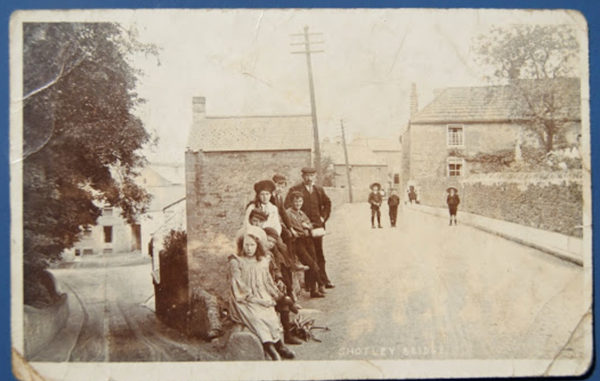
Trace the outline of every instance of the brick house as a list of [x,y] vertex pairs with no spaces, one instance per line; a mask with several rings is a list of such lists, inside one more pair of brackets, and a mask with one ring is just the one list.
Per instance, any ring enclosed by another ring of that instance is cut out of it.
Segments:
[[[437,91],[434,100],[422,109],[418,110],[416,89],[413,85],[411,96],[411,117],[407,128],[402,136],[402,177],[403,189],[407,189],[408,183],[419,184],[423,179],[440,178],[448,178],[448,184],[454,184],[458,178],[478,172],[477,164],[470,164],[465,159],[480,154],[493,154],[504,151],[514,150],[514,158],[520,160],[521,148],[524,144],[537,144],[524,133],[523,123],[514,114],[519,97],[508,86],[462,87],[448,88]],[[567,79],[561,81],[561,95],[566,103],[564,107],[564,117],[568,122],[561,135],[556,137],[558,143],[576,146],[581,129],[580,94],[580,79]],[[531,81],[532,86],[543,86],[543,83]]]
[[227,257],[235,252],[233,240],[236,233],[242,226],[245,207],[254,196],[253,185],[257,180],[270,179],[276,172],[288,176],[290,186],[300,180],[300,169],[312,163],[313,134],[311,115],[235,116],[206,116],[206,101],[204,97],[194,97],[192,101],[193,109],[193,120],[185,156],[188,248],[187,252],[191,293],[200,288],[222,301],[227,297]]

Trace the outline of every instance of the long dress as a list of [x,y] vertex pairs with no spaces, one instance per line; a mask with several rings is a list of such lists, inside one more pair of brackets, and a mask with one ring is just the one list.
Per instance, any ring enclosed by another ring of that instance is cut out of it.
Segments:
[[269,273],[269,259],[265,257],[258,261],[253,257],[242,257],[234,255],[229,257],[230,279],[231,283],[230,296],[230,310],[233,321],[245,325],[263,342],[276,342],[281,339],[283,330],[278,316],[273,306],[269,307],[256,303],[256,300],[262,300],[274,304],[274,301],[280,294]]

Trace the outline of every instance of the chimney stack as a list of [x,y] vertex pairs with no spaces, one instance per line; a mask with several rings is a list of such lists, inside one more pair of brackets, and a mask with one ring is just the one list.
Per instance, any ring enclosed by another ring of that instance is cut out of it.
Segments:
[[410,115],[411,119],[417,114],[418,110],[418,97],[417,93],[416,84],[412,83],[411,89],[410,100]]
[[206,98],[204,97],[193,97],[192,99],[193,113],[193,119],[194,123],[195,123],[202,120],[206,118]]

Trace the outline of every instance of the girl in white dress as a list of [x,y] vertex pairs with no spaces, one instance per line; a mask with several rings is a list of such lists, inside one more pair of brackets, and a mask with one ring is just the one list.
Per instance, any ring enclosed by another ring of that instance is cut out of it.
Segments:
[[237,239],[238,254],[229,256],[230,282],[231,286],[230,293],[230,310],[233,321],[244,325],[259,338],[263,345],[265,352],[274,360],[281,360],[281,357],[292,360],[295,356],[294,352],[285,347],[282,341],[283,333],[279,318],[275,309],[276,300],[284,296],[276,286],[269,272],[269,257],[265,252],[266,234],[262,229],[250,225],[244,234]]

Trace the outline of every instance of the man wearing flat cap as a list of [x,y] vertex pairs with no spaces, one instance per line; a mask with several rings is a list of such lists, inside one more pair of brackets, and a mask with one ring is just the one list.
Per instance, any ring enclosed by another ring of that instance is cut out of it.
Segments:
[[[320,228],[324,228],[326,222],[330,216],[331,210],[331,200],[326,194],[323,188],[315,184],[316,176],[316,170],[311,167],[306,167],[301,169],[302,175],[302,182],[290,188],[285,201],[286,208],[291,207],[292,201],[290,196],[293,192],[298,191],[302,193],[304,201],[301,209],[308,217],[313,225],[313,229]],[[320,276],[326,288],[333,288],[334,286],[329,279],[327,275],[325,266],[326,262],[323,250],[323,236],[318,237],[312,237],[314,243],[316,258],[320,271]]]

